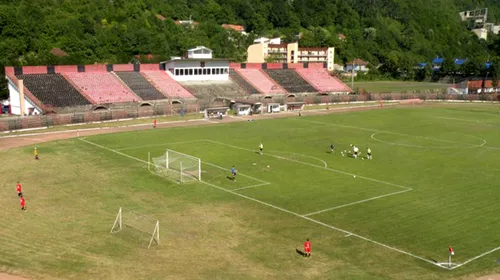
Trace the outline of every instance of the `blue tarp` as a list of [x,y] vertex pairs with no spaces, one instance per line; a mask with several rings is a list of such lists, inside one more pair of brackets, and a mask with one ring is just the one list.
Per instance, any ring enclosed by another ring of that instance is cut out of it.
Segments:
[[444,60],[444,58],[441,58],[437,57],[431,62],[434,64],[441,64]]

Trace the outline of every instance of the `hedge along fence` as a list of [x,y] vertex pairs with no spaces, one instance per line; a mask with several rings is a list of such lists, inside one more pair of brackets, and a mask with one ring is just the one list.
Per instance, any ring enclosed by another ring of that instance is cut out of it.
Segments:
[[199,104],[171,104],[165,103],[152,106],[129,108],[110,110],[99,110],[91,112],[85,112],[62,114],[39,115],[20,117],[10,117],[0,118],[0,131],[6,131],[32,128],[49,127],[59,125],[79,124],[123,119],[143,117],[180,115],[181,111],[186,114],[199,112]]

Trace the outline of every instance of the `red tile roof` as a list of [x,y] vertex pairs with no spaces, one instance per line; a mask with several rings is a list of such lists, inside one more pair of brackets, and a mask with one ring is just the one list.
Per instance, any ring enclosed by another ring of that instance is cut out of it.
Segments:
[[54,48],[49,52],[55,56],[62,57],[68,56],[68,54],[59,48]]
[[225,29],[230,29],[234,30],[238,32],[244,32],[245,30],[245,28],[244,27],[240,25],[226,24],[222,24],[222,27]]
[[352,64],[356,65],[365,66],[369,64],[369,63],[358,58],[354,60],[354,61],[346,63],[348,64],[346,65],[354,65]]

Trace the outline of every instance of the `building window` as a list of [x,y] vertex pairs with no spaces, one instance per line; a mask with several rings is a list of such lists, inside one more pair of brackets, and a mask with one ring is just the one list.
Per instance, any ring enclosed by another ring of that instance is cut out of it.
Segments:
[[203,69],[203,75],[207,75],[207,69]]
[[211,74],[214,75],[215,73],[215,69],[213,67],[211,70]]
[[229,73],[229,69],[228,68],[224,68],[224,74],[228,74]]
[[179,74],[179,69],[175,69],[175,75],[178,76]]
[[193,70],[191,69],[187,70],[189,71],[189,75],[193,75]]
[[216,70],[216,74],[219,75],[219,68],[214,69]]

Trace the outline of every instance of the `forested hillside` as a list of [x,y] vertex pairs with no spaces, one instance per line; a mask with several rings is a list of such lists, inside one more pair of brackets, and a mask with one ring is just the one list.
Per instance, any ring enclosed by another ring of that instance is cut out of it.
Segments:
[[[137,55],[154,54],[153,62],[169,59],[172,55],[181,55],[189,48],[199,45],[203,45],[213,49],[216,57],[227,57],[237,61],[244,61],[246,49],[255,36],[283,36],[284,40],[295,40],[297,34],[301,33],[300,46],[336,46],[336,63],[341,64],[358,56],[374,65],[384,64],[378,71],[397,77],[399,73],[411,72],[416,63],[431,60],[435,56],[469,58],[469,68],[479,68],[486,61],[500,55],[500,37],[490,35],[487,41],[481,41],[461,23],[457,13],[465,9],[489,8],[489,22],[500,23],[500,0],[271,0],[32,0],[16,1],[0,0],[0,66],[14,65],[111,63],[128,63]],[[244,25],[251,36],[246,36],[223,29],[220,25],[225,23]],[[191,18],[200,24],[195,28],[186,28],[175,24],[173,20],[186,20]],[[68,56],[58,57],[49,52],[54,48],[61,48]],[[346,40],[340,40],[338,34],[346,35]],[[5,84],[2,80],[2,91],[5,95]]]

